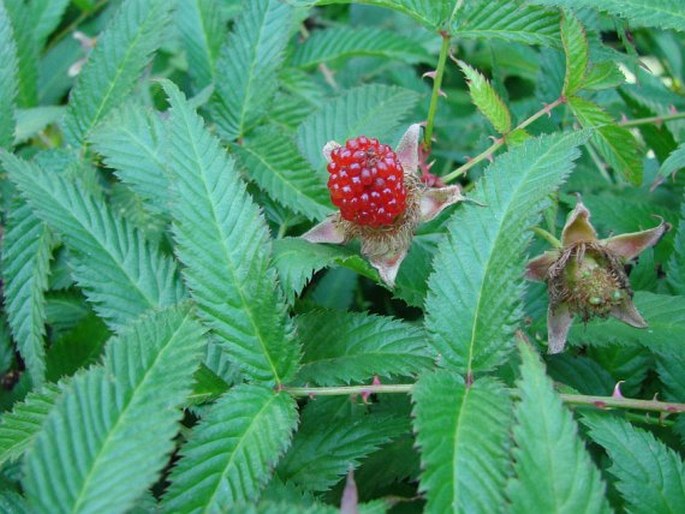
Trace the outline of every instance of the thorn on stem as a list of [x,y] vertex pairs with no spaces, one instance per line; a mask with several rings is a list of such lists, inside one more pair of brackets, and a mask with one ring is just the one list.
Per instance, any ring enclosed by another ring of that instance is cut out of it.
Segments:
[[621,384],[622,384],[626,381],[622,380],[618,381],[614,387],[612,394],[613,399],[614,398],[624,398],[620,389]]

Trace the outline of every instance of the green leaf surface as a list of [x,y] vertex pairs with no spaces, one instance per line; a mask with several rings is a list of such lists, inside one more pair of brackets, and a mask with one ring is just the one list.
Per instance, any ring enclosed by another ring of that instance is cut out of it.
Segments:
[[488,40],[492,38],[501,40],[521,43],[529,45],[541,45],[555,47],[560,47],[559,34],[559,16],[556,12],[507,0],[474,0],[464,3],[463,11],[457,13],[451,32],[459,39],[470,39],[475,38]]
[[188,61],[193,64],[187,69],[193,80],[196,89],[200,90],[214,82],[215,69],[221,46],[227,36],[226,23],[226,18],[220,2],[213,0],[185,0],[178,3],[175,15],[175,21],[180,33],[181,41],[186,51]]
[[[31,8],[26,2],[15,0],[3,0],[5,14],[9,19],[16,49],[16,55],[18,90],[16,100],[18,106],[25,108],[35,106],[37,99],[37,87],[39,50],[37,42],[34,36],[35,22]],[[3,45],[2,50],[3,54],[8,51]],[[11,59],[11,54],[7,56]],[[3,61],[3,66],[7,65]],[[3,22],[5,26],[7,21]],[[11,60],[7,64],[11,64]]]
[[0,148],[10,148],[14,142],[15,124],[15,100],[17,96],[19,87],[18,78],[17,50],[14,37],[12,25],[9,15],[2,2],[0,2]]
[[594,319],[585,326],[577,322],[573,327],[569,335],[569,341],[573,344],[586,344],[594,346],[602,346],[612,343],[616,343],[624,345],[640,345],[657,352],[678,355],[682,353],[683,343],[685,339],[685,296],[672,296],[652,293],[645,291],[637,291],[633,299],[637,308],[649,325],[646,329],[636,329],[613,318],[604,320]]
[[0,465],[8,461],[16,461],[22,456],[40,431],[48,415],[62,393],[63,385],[47,384],[41,388],[29,393],[23,401],[16,404],[11,412],[3,413],[0,419]]
[[40,387],[45,377],[45,353],[44,342],[46,317],[45,310],[45,294],[48,284],[49,265],[54,239],[50,230],[44,222],[37,218],[29,206],[23,202],[15,204],[16,208],[11,211],[3,240],[2,255],[2,269],[4,304],[14,340],[35,385]]
[[419,98],[418,93],[398,87],[375,84],[350,89],[341,96],[330,101],[304,121],[297,131],[297,143],[303,154],[316,170],[322,169],[324,164],[322,148],[328,141],[335,140],[342,144],[348,139],[362,135],[379,138],[384,142],[412,110]]
[[17,145],[24,143],[42,131],[49,125],[58,122],[64,114],[66,106],[41,106],[35,108],[15,110],[16,124],[16,128],[14,132],[14,144]]
[[320,220],[332,212],[328,192],[321,174],[314,171],[311,166],[299,153],[295,144],[290,137],[274,126],[267,126],[257,130],[244,144],[235,147],[237,155],[247,176],[254,181],[273,198],[283,205],[311,220]]
[[125,0],[103,33],[98,38],[97,44],[89,56],[70,95],[70,101],[64,124],[67,141],[74,146],[81,146],[95,126],[115,107],[123,102],[132,91],[153,54],[163,41],[174,3],[166,0]]
[[638,142],[628,129],[615,124],[613,120],[603,109],[593,102],[577,97],[568,98],[568,103],[583,128],[593,128],[592,141],[597,147],[601,155],[613,169],[632,185],[638,186],[642,183],[643,171],[642,156]]
[[611,513],[611,509],[604,495],[605,487],[600,475],[578,434],[578,428],[569,411],[562,404],[535,350],[526,343],[519,343],[522,359],[521,378],[517,383],[520,401],[515,408],[516,425],[513,430],[515,445],[513,452],[515,477],[508,483],[507,492],[511,504],[510,513],[546,512],[574,514]]
[[213,116],[224,139],[233,140],[243,136],[266,112],[269,104],[277,88],[276,74],[283,60],[283,52],[290,33],[292,14],[292,8],[285,3],[275,0],[252,0],[246,4],[241,17],[237,20],[226,44],[222,47],[216,66],[216,74],[222,78],[216,82],[216,92],[211,105]]
[[292,446],[281,461],[276,472],[281,479],[297,486],[302,490],[315,492],[326,491],[352,468],[356,468],[364,458],[398,435],[407,430],[407,422],[400,418],[377,414],[347,415],[338,413],[339,402],[335,399],[320,398],[306,407],[303,412],[301,425],[293,440]]
[[100,316],[116,329],[124,326],[150,308],[172,305],[184,297],[185,293],[178,276],[175,263],[156,248],[150,245],[123,219],[115,216],[108,205],[88,191],[74,179],[69,179],[63,174],[46,172],[35,164],[24,161],[8,154],[0,154],[0,158],[12,181],[16,183],[35,213],[53,229],[60,233],[72,256],[73,274]]
[[369,381],[375,375],[385,377],[413,375],[430,367],[433,361],[426,346],[424,332],[402,321],[387,317],[337,311],[314,311],[298,317],[296,321],[297,330],[303,345],[302,365],[296,377],[298,381],[322,386],[353,382]]
[[422,40],[405,35],[401,35],[389,30],[371,27],[366,27],[362,29],[342,26],[316,31],[302,45],[298,46],[293,54],[290,64],[304,68],[310,68],[322,63],[330,63],[336,60],[359,56],[384,57],[395,60],[405,61],[411,63],[432,63],[432,58],[422,45]]
[[566,70],[562,94],[568,97],[583,88],[589,60],[589,47],[586,34],[584,28],[575,16],[567,13],[563,16],[561,24],[561,37],[566,59]]
[[679,170],[685,167],[685,143],[682,143],[666,158],[659,169],[658,174],[663,177],[668,177],[674,174]]
[[681,205],[681,210],[680,221],[675,235],[673,252],[668,263],[667,271],[666,275],[669,286],[674,293],[678,295],[685,296],[685,200]]
[[486,80],[484,76],[463,61],[459,61],[459,65],[467,80],[470,95],[474,104],[483,115],[488,119],[495,129],[500,134],[508,133],[511,129],[511,116],[507,107],[490,83]]
[[536,225],[540,212],[547,204],[547,197],[557,189],[570,172],[579,153],[577,147],[587,139],[587,134],[578,132],[530,139],[501,156],[488,168],[472,198],[486,206],[469,205],[459,208],[447,224],[447,234],[441,243],[433,263],[434,271],[429,280],[429,291],[426,301],[426,325],[431,335],[430,342],[442,357],[442,364],[461,373],[483,372],[500,365],[512,348],[512,336],[522,316],[521,305],[525,251],[531,237],[528,227]]
[[200,361],[204,341],[202,328],[192,317],[187,307],[163,310],[141,319],[108,343],[103,367],[93,367],[71,380],[56,407],[50,414],[27,457],[25,486],[29,500],[36,509],[45,512],[125,512],[157,478],[174,446],[173,440],[182,414],[178,406],[190,391],[193,373]]
[[10,489],[5,489],[0,492],[0,511],[6,514],[31,514],[25,498],[15,491]]
[[623,419],[603,413],[585,413],[582,422],[590,428],[589,435],[596,442],[605,448],[612,462],[612,466],[607,471],[617,478],[616,486],[627,503],[627,511],[637,514],[650,514],[658,512],[673,513],[685,511],[685,467],[682,459],[677,453],[655,438],[652,433],[635,427]]
[[94,130],[89,139],[95,150],[103,156],[106,164],[115,170],[117,177],[141,197],[152,212],[162,213],[168,210],[170,184],[165,159],[165,145],[166,137],[165,128],[159,115],[154,111],[145,108],[134,101],[125,103],[121,108],[115,110]]
[[34,37],[38,48],[42,49],[46,41],[52,32],[58,27],[63,16],[70,3],[69,0],[32,0],[28,3],[32,21],[34,22]]
[[273,467],[290,442],[291,435],[297,424],[296,404],[290,396],[284,393],[276,394],[272,389],[250,385],[241,385],[230,390],[225,396],[212,406],[198,426],[193,431],[188,441],[181,449],[181,459],[170,475],[171,484],[163,500],[163,511],[168,512],[227,512],[238,503],[255,500],[271,474]]
[[476,380],[472,385],[466,386],[461,378],[445,371],[424,375],[415,386],[412,395],[414,403],[414,428],[417,433],[417,443],[421,452],[422,474],[420,480],[420,490],[426,492],[428,512],[504,512],[504,488],[508,471],[509,427],[512,420],[512,405],[509,395],[501,384],[489,378]]
[[346,267],[375,281],[379,280],[377,271],[373,268],[355,252],[343,246],[334,245],[314,244],[299,238],[285,238],[274,241],[274,264],[278,271],[280,280],[289,303],[293,301],[295,296],[299,295],[305,286],[316,272],[324,268],[335,264]]
[[218,140],[207,132],[200,117],[192,110],[178,88],[168,81],[163,84],[171,106],[170,132],[168,140],[169,168],[174,177],[175,196],[172,209],[177,254],[186,267],[184,277],[204,319],[227,347],[245,372],[253,380],[270,383],[285,381],[294,371],[298,356],[298,347],[287,333],[285,306],[276,282],[276,273],[270,262],[271,244],[267,227],[258,207],[248,195],[231,159],[220,145]]
[[531,0],[532,3],[548,6],[556,6],[574,9],[581,9],[586,8],[598,10],[622,17],[629,21],[632,26],[639,27],[654,27],[685,31],[685,12],[681,0],[603,0],[599,2],[592,0]]

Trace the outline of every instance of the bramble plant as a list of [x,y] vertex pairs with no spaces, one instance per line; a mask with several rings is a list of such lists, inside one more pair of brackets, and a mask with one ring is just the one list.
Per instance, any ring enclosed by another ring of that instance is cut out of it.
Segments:
[[685,7],[677,0],[0,0],[0,141],[3,309],[0,334],[0,512],[184,513],[195,512],[309,513],[685,512],[685,173]]

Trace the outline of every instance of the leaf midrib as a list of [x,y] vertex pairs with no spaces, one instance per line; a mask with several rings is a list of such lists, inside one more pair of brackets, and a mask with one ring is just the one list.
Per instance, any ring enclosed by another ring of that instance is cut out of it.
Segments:
[[84,494],[89,489],[89,485],[92,480],[99,465],[98,461],[103,454],[107,454],[107,449],[119,427],[137,396],[138,392],[145,389],[145,386],[150,376],[156,369],[159,361],[175,340],[184,327],[191,314],[187,312],[176,328],[170,335],[146,370],[138,383],[133,389],[128,399],[124,404],[116,421],[109,431],[99,450],[94,457],[88,474],[85,478],[73,508],[71,512],[79,512],[82,503],[85,501]]

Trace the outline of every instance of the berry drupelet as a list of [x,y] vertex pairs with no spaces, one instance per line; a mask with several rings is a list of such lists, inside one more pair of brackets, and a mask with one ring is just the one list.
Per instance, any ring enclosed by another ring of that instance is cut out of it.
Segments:
[[377,227],[389,225],[405,210],[407,193],[404,182],[404,170],[396,154],[389,146],[380,143],[375,139],[362,136],[346,141],[345,145],[332,151],[327,169],[330,174],[328,186],[333,204],[339,208],[343,219],[362,225]]

